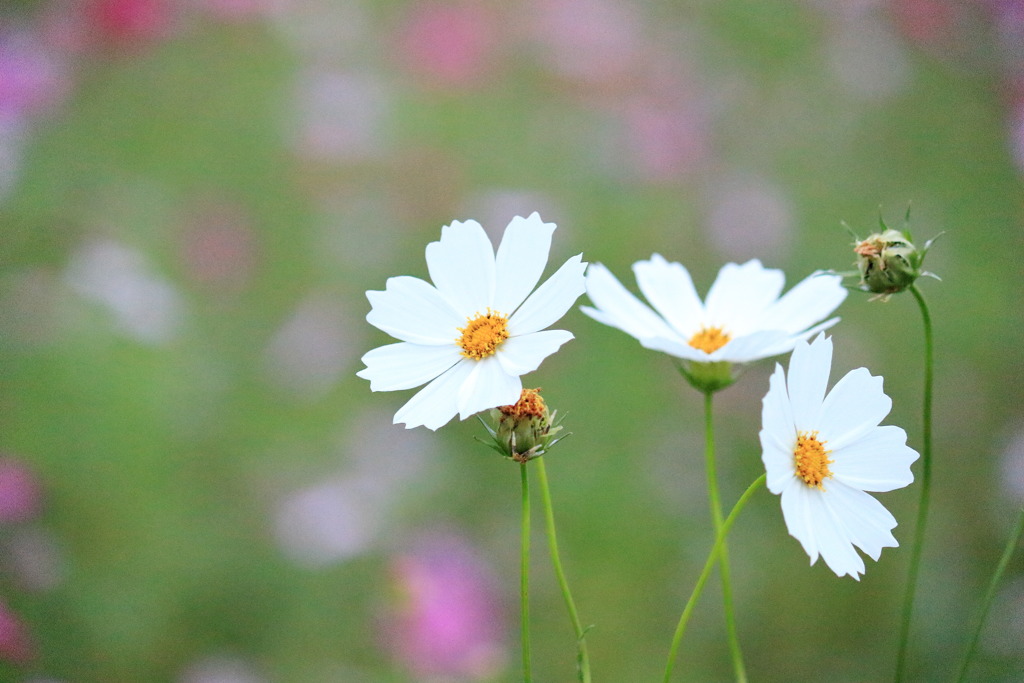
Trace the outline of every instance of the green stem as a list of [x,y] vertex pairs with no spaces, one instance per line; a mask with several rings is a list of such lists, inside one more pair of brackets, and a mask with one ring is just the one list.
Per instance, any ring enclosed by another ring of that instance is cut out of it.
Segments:
[[[722,531],[723,517],[718,487],[713,424],[713,391],[706,391],[704,395],[705,439],[706,447],[705,451],[706,473],[709,499],[716,537]],[[731,575],[729,567],[727,544],[723,542],[719,550],[719,569],[722,585],[724,612],[730,650],[737,683],[745,683],[747,679],[735,623],[731,585]]]
[[521,613],[521,645],[524,683],[531,683],[532,679],[529,621],[529,599],[530,531],[530,505],[528,475],[525,462],[521,462],[522,508],[521,565],[520,597]]
[[582,683],[591,683],[590,663],[585,638],[586,631],[583,627],[576,608],[561,562],[558,547],[553,509],[546,470],[545,459],[541,457],[536,459],[538,480],[540,485],[542,502],[544,510],[549,548],[552,561],[555,571],[577,640],[577,672],[578,680]]
[[965,651],[956,681],[960,683],[965,680],[966,673],[977,644],[990,607],[1003,574],[1024,532],[1024,507],[1022,507],[1015,526],[1011,534],[979,609],[974,631]]
[[907,585],[902,614],[895,678],[896,683],[902,682],[907,658],[909,635],[929,507],[932,460],[932,407],[934,364],[934,349],[932,323],[928,307],[916,284],[910,286],[909,290],[915,298],[921,311],[924,340],[924,391],[922,407],[923,442],[920,495],[915,533],[911,553]]
[[765,483],[767,474],[761,474],[747,489],[737,502],[716,535],[715,542],[681,616],[674,635],[667,662],[663,682],[669,683],[677,654],[689,619],[716,561],[719,557],[727,535],[737,517],[757,489]]

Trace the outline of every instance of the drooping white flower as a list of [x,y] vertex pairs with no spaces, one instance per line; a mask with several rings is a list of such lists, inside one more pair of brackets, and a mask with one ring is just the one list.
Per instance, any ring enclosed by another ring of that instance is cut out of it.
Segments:
[[801,542],[813,565],[819,554],[838,576],[849,575],[858,580],[865,566],[854,545],[877,561],[883,548],[899,545],[891,533],[897,522],[884,506],[866,492],[883,492],[905,487],[914,480],[910,467],[919,454],[906,445],[906,432],[895,425],[878,426],[891,409],[891,400],[882,391],[883,378],[871,375],[865,367],[852,370],[826,394],[832,354],[832,341],[821,334],[811,343],[799,342],[793,350],[787,375],[779,364],[771,378],[769,390],[763,400],[763,424],[760,435],[769,491],[781,495],[781,506],[789,533]]
[[782,270],[764,268],[757,259],[738,265],[730,262],[721,269],[704,302],[700,300],[687,269],[679,263],[669,262],[657,253],[650,260],[635,262],[633,269],[640,289],[654,311],[631,293],[601,264],[590,264],[586,276],[587,293],[595,307],[581,307],[586,314],[598,321],[621,330],[638,339],[643,346],[697,363],[744,363],[789,352],[798,341],[806,339],[838,322],[836,317],[815,325],[837,308],[847,295],[840,276],[814,273],[779,298],[785,282]]
[[408,429],[420,425],[437,430],[458,413],[462,419],[480,411],[517,402],[522,388],[520,376],[532,371],[574,335],[565,330],[544,330],[563,316],[585,289],[582,253],[571,258],[534,291],[545,268],[555,224],[543,222],[535,211],[527,218],[515,217],[508,225],[496,254],[482,227],[475,221],[455,222],[443,228],[440,241],[430,243],[426,249],[427,266],[433,285],[419,278],[404,276],[388,278],[385,291],[367,291],[372,308],[366,320],[401,341],[371,350],[361,358],[367,367],[356,374],[370,381],[372,391],[402,390],[427,384],[395,414],[394,423],[405,423]]

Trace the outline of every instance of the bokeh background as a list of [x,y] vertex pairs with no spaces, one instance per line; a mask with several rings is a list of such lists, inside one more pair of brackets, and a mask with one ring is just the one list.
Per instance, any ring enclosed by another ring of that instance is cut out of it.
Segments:
[[[945,680],[961,653],[966,630],[1024,496],[1024,371],[1020,353],[1024,144],[1024,4],[1018,0],[840,0],[700,2],[393,0],[5,0],[0,18],[0,679],[43,681],[305,682],[516,681],[519,468],[472,440],[483,431],[472,419],[435,432],[391,426],[392,414],[413,393],[373,394],[357,373],[362,353],[389,340],[366,323],[366,292],[397,273],[426,277],[423,250],[452,219],[476,218],[497,238],[511,217],[535,211],[557,224],[551,263],[582,251],[634,286],[628,266],[656,251],[686,265],[704,292],[723,262],[759,258],[795,282],[817,268],[848,269],[853,259],[842,219],[863,237],[882,216],[899,225],[909,201],[918,240],[944,232],[927,264],[944,279],[921,284],[935,316],[938,351],[934,500],[910,655],[913,680]],[[563,413],[572,436],[547,457],[566,566],[585,622],[597,681],[659,681],[673,628],[711,542],[702,466],[701,401],[664,357],[572,310],[559,325],[578,337],[525,379]],[[734,528],[731,545],[739,628],[753,681],[889,680],[918,491],[913,488],[879,496],[898,518],[901,549],[887,549],[859,583],[814,566],[786,531],[776,497],[759,493]],[[852,292],[835,329],[835,377],[861,364],[884,376],[895,422],[920,446],[921,325],[913,300],[904,295],[884,304]],[[723,497],[729,505],[762,470],[756,432],[771,362],[763,362],[715,400]],[[1024,559],[1016,557],[998,594],[971,680],[1020,681],[1024,667]],[[538,532],[533,575],[535,667],[540,681],[573,681],[574,639]],[[717,582],[712,581],[686,638],[677,672],[688,681],[730,679]]]

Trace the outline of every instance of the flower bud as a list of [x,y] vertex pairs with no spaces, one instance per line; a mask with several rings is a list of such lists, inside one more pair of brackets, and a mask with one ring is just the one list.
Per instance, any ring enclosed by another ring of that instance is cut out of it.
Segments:
[[493,441],[490,446],[507,457],[518,462],[524,462],[542,455],[561,438],[555,436],[562,429],[555,417],[556,412],[550,412],[541,396],[538,389],[529,389],[523,388],[519,400],[514,404],[491,409],[490,416],[495,427],[485,425]]
[[921,273],[920,268],[921,256],[911,242],[900,231],[889,229],[884,232],[873,234],[856,245],[854,250],[858,257],[857,264],[861,278],[860,285],[863,289],[878,294],[890,294],[902,291],[911,285]]
[[[926,242],[923,248],[919,249],[913,243],[905,224],[903,231],[891,229],[880,219],[881,232],[872,234],[863,240],[857,240],[854,247],[857,258],[856,263],[860,278],[858,285],[862,290],[874,293],[879,298],[885,300],[893,294],[906,290],[922,275],[937,276],[922,270],[923,261],[934,239]],[[909,208],[906,219],[909,220]]]

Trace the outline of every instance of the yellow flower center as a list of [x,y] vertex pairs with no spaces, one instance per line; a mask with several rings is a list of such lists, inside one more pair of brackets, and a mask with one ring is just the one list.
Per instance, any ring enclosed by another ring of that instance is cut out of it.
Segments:
[[467,319],[466,326],[457,329],[463,334],[455,340],[462,349],[461,355],[465,357],[480,360],[494,354],[501,343],[509,337],[507,317],[488,308],[486,313],[482,314],[478,313],[475,317]]
[[692,347],[703,351],[709,354],[721,348],[731,340],[731,335],[725,332],[721,327],[704,327],[692,337],[687,343]]
[[503,414],[519,419],[530,418],[543,418],[546,413],[546,405],[540,394],[540,388],[533,389],[523,388],[519,399],[515,404],[498,407]]
[[824,479],[833,477],[828,465],[835,462],[827,457],[831,452],[824,448],[825,441],[819,441],[816,430],[809,433],[798,432],[797,443],[794,450],[796,473],[808,486],[824,490],[822,483]]

